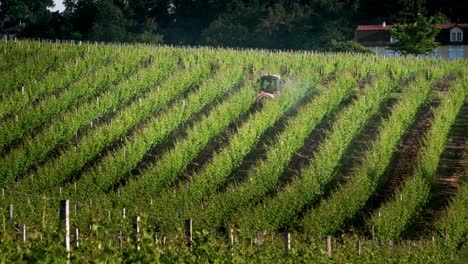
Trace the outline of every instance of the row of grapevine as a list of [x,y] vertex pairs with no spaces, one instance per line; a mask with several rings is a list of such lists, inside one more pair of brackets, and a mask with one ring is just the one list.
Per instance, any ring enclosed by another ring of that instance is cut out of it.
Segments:
[[[229,89],[237,82],[241,69],[232,73],[233,77],[222,80],[223,75],[219,73],[212,79],[203,83],[200,89],[204,92],[195,91],[190,94],[187,99],[182,99],[177,102],[168,110],[149,120],[134,133],[130,136],[131,140],[126,140],[123,146],[103,156],[96,165],[86,170],[81,178],[81,182],[97,173],[103,181],[105,172],[113,172],[108,175],[114,178],[114,174],[121,175],[125,173],[141,159],[149,148],[163,139],[182,122],[187,120],[196,112],[202,110],[204,106]],[[106,132],[98,131],[87,138],[85,144],[81,143],[75,152],[72,147],[57,161],[49,166],[45,166],[40,169],[38,175],[42,175],[39,180],[32,179],[27,189],[48,188],[61,183],[77,172],[90,161],[99,155],[104,148],[112,142],[126,130],[130,129],[129,124],[133,124],[132,120],[141,118],[137,116],[148,116],[155,110],[164,106],[174,96],[173,92],[168,92],[161,95],[167,96],[156,100],[149,98],[145,102],[144,107],[139,109],[132,109],[140,111],[122,112],[122,118],[114,121],[123,121],[111,123],[105,126]],[[174,77],[165,89],[170,90],[181,91],[187,86],[198,83],[197,78],[202,78],[203,69],[177,77],[183,77],[180,81]],[[67,168],[64,173],[60,168]],[[177,88],[172,85],[183,85]],[[118,168],[123,166],[129,169]],[[219,83],[219,88],[215,86]],[[153,106],[152,102],[157,102]],[[121,162],[116,162],[118,158]],[[186,105],[188,107],[180,107]]]
[[17,114],[17,118],[6,120],[2,125],[0,129],[0,148],[4,149],[7,146],[20,139],[24,134],[37,128],[66,109],[83,101],[93,98],[103,92],[109,87],[114,85],[135,73],[142,65],[142,63],[149,60],[149,51],[145,50],[143,54],[139,51],[128,52],[130,54],[120,54],[119,60],[115,64],[104,67],[95,72],[94,75],[90,75],[76,83],[71,87],[57,96],[53,95],[48,96],[42,100],[38,105],[32,108],[25,109]]
[[[444,150],[445,144],[449,130],[464,102],[468,89],[468,84],[465,78],[458,78],[455,82],[450,90],[445,95],[441,96],[441,103],[439,107],[434,110],[434,118],[431,123],[431,127],[423,141],[423,146],[417,159],[416,164],[411,174],[400,187],[391,199],[381,206],[372,216],[369,223],[374,226],[378,236],[387,239],[398,237],[399,235],[427,202],[430,194],[430,187],[435,177],[435,173],[437,169],[440,156]],[[404,196],[404,200],[399,198]]]
[[[442,216],[432,220],[439,232],[430,237],[414,237],[415,241],[403,241],[399,238],[429,199],[440,153],[444,149],[448,131],[462,105],[466,102],[466,79],[455,72],[466,73],[464,61],[445,62],[433,59],[381,58],[371,55],[336,54],[200,48],[177,48],[151,45],[47,43],[36,41],[1,41],[0,46],[0,75],[23,85],[0,93],[0,256],[0,262],[21,262],[60,261],[67,256],[59,241],[65,229],[57,211],[61,200],[69,199],[71,238],[71,262],[103,261],[103,251],[111,262],[245,262],[254,259],[260,262],[415,262],[422,261],[443,262],[452,260],[466,242],[466,185],[462,176],[458,192]],[[424,139],[414,171],[381,208],[365,211],[369,201],[387,182],[387,171],[402,139],[429,100],[440,100],[430,127]],[[267,102],[260,108],[254,106],[259,76],[267,72],[278,73],[286,81],[280,96]],[[368,237],[369,224],[378,236]],[[37,70],[28,65],[35,60],[39,61]],[[32,68],[31,74],[13,72]],[[356,222],[373,213],[369,221]],[[52,60],[60,54],[67,58]],[[278,231],[290,231],[286,236]]]
[[25,85],[19,90],[12,91],[10,95],[0,98],[0,120],[7,117],[11,117],[17,112],[26,107],[33,107],[33,105],[38,103],[43,97],[51,93],[56,94],[80,79],[84,75],[91,74],[99,68],[114,62],[117,57],[117,53],[111,53],[110,48],[98,46],[99,47],[93,48],[83,58],[79,57],[74,61],[66,64],[56,70],[45,75],[43,79],[33,84]]
[[[240,126],[235,133],[231,134],[227,141],[226,146],[214,153],[210,161],[198,172],[192,175],[189,184],[182,183],[175,187],[174,191],[168,188],[159,193],[150,195],[156,197],[152,207],[153,216],[159,219],[163,219],[166,226],[179,209],[186,212],[205,197],[213,194],[226,180],[231,173],[240,166],[241,162],[249,152],[258,142],[261,136],[267,129],[271,127],[293,106],[311,89],[315,90],[314,85],[300,87],[294,83],[287,83],[281,96],[275,100],[265,105],[261,110],[250,115]],[[315,63],[314,65],[306,66],[297,77],[307,74],[315,75],[319,67],[320,63]],[[139,201],[138,197],[131,197],[133,198],[123,200],[127,205],[132,202]],[[339,71],[339,69],[328,68],[330,72]],[[327,75],[328,71],[323,73]]]
[[[126,140],[122,146],[107,155],[95,166],[84,173],[77,184],[85,186],[92,182],[101,188],[107,187],[126,176],[132,169],[136,167],[145,156],[147,152],[159,144],[180,126],[189,120],[215,100],[234,87],[238,86],[242,81],[242,65],[238,65],[233,67],[224,67],[217,72],[212,78],[201,83],[197,91],[194,91],[187,95],[186,99],[181,99],[175,102],[167,109],[162,113],[148,121],[145,125],[133,133],[130,140]],[[92,196],[97,193],[87,192],[86,188],[80,190],[80,195]]]
[[[231,123],[236,121],[249,110],[254,102],[258,84],[249,80],[241,91],[221,104],[217,108],[212,110],[210,115],[204,118],[187,131],[187,137],[176,141],[172,149],[164,154],[156,163],[152,164],[135,180],[130,182],[122,189],[123,193],[133,195],[137,193],[140,196],[150,196],[155,193],[162,191],[163,187],[173,182],[181,173],[185,171],[188,165],[209,142],[212,138],[217,136],[223,132]],[[135,197],[129,200],[135,201]],[[287,84],[285,89],[289,88]],[[125,194],[123,199],[126,200]]]
[[[322,200],[319,206],[307,213],[302,222],[304,229],[311,230],[319,234],[332,234],[338,230],[345,221],[352,219],[358,211],[363,209],[367,201],[377,188],[379,184],[383,182],[382,177],[389,164],[399,142],[402,136],[414,120],[418,111],[427,101],[431,93],[431,85],[434,81],[426,80],[426,76],[419,74],[404,90],[398,103],[393,107],[391,116],[380,126],[378,139],[372,143],[371,147],[364,155],[364,159],[353,175],[350,182],[340,188],[327,199]],[[438,74],[433,78],[438,78],[447,71],[442,69],[438,69]]]
[[[142,172],[138,176],[138,182],[131,178],[127,184],[130,193],[140,195],[146,195],[153,191],[158,191],[158,187],[161,187],[173,181],[177,176],[180,171],[176,166],[183,166],[185,159],[190,159],[189,157],[191,148],[201,147],[199,144],[197,147],[195,140],[210,140],[205,132],[213,133],[213,136],[220,132],[225,127],[238,118],[250,108],[249,98],[254,98],[255,92],[250,82],[246,83],[221,104],[214,107],[209,116],[203,118],[191,128],[186,130],[188,137],[183,140],[174,142],[174,148],[178,152],[167,152],[155,163],[150,165]],[[115,177],[103,177],[98,174],[84,178],[78,184],[79,187],[84,189],[88,192],[87,196],[92,195],[98,195],[100,192],[109,190],[115,182]],[[202,94],[205,87],[201,86],[200,91]],[[186,103],[193,103],[187,100]],[[103,175],[113,175],[107,173]]]
[[21,86],[32,86],[38,80],[42,79],[47,73],[63,66],[69,63],[74,63],[76,58],[83,52],[85,52],[85,47],[77,47],[75,48],[50,49],[45,49],[44,52],[39,54],[34,60],[30,60],[29,63],[24,63],[5,70],[0,73],[0,78],[2,81],[2,89],[0,93],[3,97],[7,96],[10,92],[21,88]]
[[[157,87],[149,92],[148,96],[141,100],[136,101],[109,122],[85,134],[81,139],[76,146],[70,146],[65,149],[58,158],[47,163],[42,167],[38,169],[34,177],[25,179],[24,186],[30,186],[25,188],[29,191],[45,189],[51,189],[54,185],[59,185],[79,171],[89,162],[99,156],[102,151],[113,142],[132,129],[136,125],[143,121],[147,122],[143,126],[147,129],[149,121],[144,121],[162,109],[172,100],[191,87],[192,84],[196,84],[202,79],[206,77],[209,72],[209,67],[201,67],[190,71],[182,72],[173,76],[161,84],[159,90]],[[146,77],[151,79],[155,77],[149,75]],[[100,170],[107,168],[103,165]]]
[[[88,231],[82,234],[81,229],[72,229],[70,239],[71,245],[70,262],[87,262],[91,259],[96,262],[195,263],[219,262],[224,263],[250,262],[269,263],[424,263],[451,263],[456,259],[451,247],[444,245],[443,239],[439,237],[433,239],[397,241],[391,244],[382,244],[375,241],[368,240],[364,237],[348,236],[326,239],[308,237],[295,233],[288,235],[276,233],[271,233],[255,237],[244,237],[234,233],[228,236],[224,234],[220,237],[205,231],[193,233],[192,240],[187,247],[187,238],[180,232],[174,235],[166,236],[161,232],[156,231],[146,223],[143,217],[137,224],[127,221],[128,230],[123,229],[117,233],[108,232],[105,226],[94,226]],[[26,236],[18,235],[12,232],[3,232],[1,236],[0,251],[0,261],[20,263],[25,262],[67,262],[67,253],[62,245],[63,238],[57,235],[63,233],[63,228],[38,231],[23,225],[19,228]],[[6,223],[4,227],[10,228],[12,224]]]
[[[356,86],[358,79],[352,77],[349,79],[345,77],[339,88],[344,87],[343,90],[336,88],[332,90],[334,93],[332,97],[338,100],[332,103],[319,97],[325,103],[321,106],[327,111],[316,113],[312,113],[317,109],[312,106],[318,102],[312,101],[299,111],[298,115],[288,121],[286,127],[282,133],[276,137],[275,141],[270,145],[266,147],[266,159],[258,161],[254,166],[249,169],[249,174],[247,180],[236,185],[228,187],[225,192],[218,193],[209,198],[207,202],[207,208],[198,208],[193,213],[196,219],[204,219],[211,224],[218,224],[227,219],[234,213],[241,208],[261,200],[265,195],[276,187],[285,167],[289,162],[296,151],[303,145],[306,138],[314,129],[319,123],[328,111],[339,105],[341,101],[351,96],[351,92]],[[304,76],[303,82],[298,85],[312,86],[317,80],[315,75]]]
[[[467,219],[468,213],[468,186],[465,181],[459,189],[456,195],[451,202],[444,213],[443,217],[439,221],[437,228],[438,228],[440,233],[445,235],[447,241],[450,241],[450,246],[454,252],[458,248],[466,243],[466,235],[468,232],[468,223]],[[465,169],[465,175],[468,175],[468,169]]]
[[44,161],[48,154],[60,144],[67,141],[79,131],[83,127],[89,124],[95,120],[116,111],[119,106],[125,105],[133,101],[139,96],[144,98],[148,98],[146,93],[163,79],[169,76],[175,71],[179,57],[177,53],[172,55],[162,52],[153,64],[131,76],[128,81],[119,83],[114,89],[111,89],[106,93],[92,101],[83,104],[62,114],[61,118],[54,119],[47,127],[33,137],[24,139],[21,144],[11,150],[4,158],[0,160],[0,166],[4,169],[0,174],[5,179],[3,183],[8,184],[12,180],[17,179],[30,169],[33,165]]
[[176,140],[171,150],[163,154],[157,161],[150,165],[135,179],[131,179],[122,190],[126,194],[138,194],[138,196],[148,196],[154,193],[160,192],[162,189],[176,180],[186,168],[190,161],[194,159],[197,155],[209,142],[213,138],[217,136],[221,133],[231,124],[239,120],[250,108],[254,102],[258,84],[250,82],[246,82],[241,89],[213,109],[208,116],[202,117],[200,121],[195,124],[186,131],[187,137],[182,139]]
[[[43,53],[51,47],[48,45],[44,45],[39,42],[33,41],[22,41],[18,42],[8,41],[0,41],[0,71],[10,70],[19,65],[30,63],[37,59]],[[65,46],[59,48],[70,48]]]
[[[379,107],[389,96],[392,91],[396,89],[398,85],[395,81],[391,81],[384,73],[376,76],[373,82],[367,85],[352,105],[343,110],[334,123],[333,127],[319,147],[309,165],[301,169],[300,176],[296,178],[275,196],[268,198],[263,202],[247,211],[237,213],[234,217],[235,223],[248,229],[277,229],[292,221],[306,205],[320,197],[328,183],[332,180],[334,173],[340,163],[341,157],[349,143],[358,133],[368,119],[378,111]],[[348,86],[357,81],[352,79],[340,78],[344,83],[338,83],[336,90],[342,89],[343,98],[349,90]],[[324,96],[329,100],[325,103],[334,106],[327,111],[331,111],[339,102],[332,102],[336,94],[328,94]],[[320,114],[319,109],[326,108],[326,104],[318,109],[312,108],[312,113],[308,113],[305,117],[315,114]],[[380,65],[384,70],[387,65]]]

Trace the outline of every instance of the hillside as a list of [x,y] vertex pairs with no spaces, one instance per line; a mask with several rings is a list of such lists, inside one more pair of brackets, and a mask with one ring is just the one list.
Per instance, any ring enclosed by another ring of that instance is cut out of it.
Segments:
[[[421,262],[438,263],[456,259],[466,240],[468,230],[466,161],[468,69],[466,60],[447,61],[409,57],[391,58],[340,53],[282,52],[145,45],[11,41],[0,43],[0,72],[2,83],[0,94],[0,175],[2,221],[0,259],[7,262],[66,259],[65,249],[59,244],[66,229],[57,214],[61,200],[69,200],[72,261],[149,262],[242,262],[254,259],[258,262],[284,261],[311,262]],[[256,104],[259,76],[268,72],[280,74],[285,81],[281,94],[261,107]],[[193,224],[193,239],[187,249],[185,231],[188,223]],[[291,249],[285,254],[284,233],[290,233]],[[327,251],[326,240],[333,246],[332,252]]]

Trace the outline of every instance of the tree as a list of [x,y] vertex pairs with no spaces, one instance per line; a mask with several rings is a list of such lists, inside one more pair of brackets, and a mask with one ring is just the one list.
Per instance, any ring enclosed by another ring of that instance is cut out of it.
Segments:
[[53,0],[0,0],[0,26],[4,27],[4,28],[15,25],[21,22],[28,24],[38,16],[44,13],[44,12],[48,12],[47,8],[54,6]]
[[126,28],[127,24],[127,21],[121,9],[115,4],[113,0],[101,0],[98,4],[96,18],[92,29],[91,38],[95,40],[108,41],[125,41],[127,32]]
[[332,40],[330,44],[329,51],[338,52],[342,52],[363,53],[373,53],[372,51],[365,47],[354,41],[342,41],[338,42],[334,40]]
[[97,13],[97,1],[91,0],[65,0],[64,3],[65,7],[66,7],[63,15],[65,19],[69,22],[71,28],[69,33],[72,38],[82,39],[83,38],[87,38],[91,31],[95,22]]
[[417,17],[416,22],[405,24],[395,24],[390,30],[390,36],[398,41],[389,45],[391,50],[400,52],[405,55],[409,54],[416,55],[422,54],[426,55],[436,49],[439,44],[435,41],[435,37],[440,30],[437,26],[434,18],[427,18],[419,14]]

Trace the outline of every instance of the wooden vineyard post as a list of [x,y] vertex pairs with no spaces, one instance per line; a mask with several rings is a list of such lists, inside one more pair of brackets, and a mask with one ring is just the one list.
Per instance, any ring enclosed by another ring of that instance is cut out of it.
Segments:
[[63,245],[65,246],[67,253],[67,259],[71,258],[70,257],[70,228],[69,207],[69,200],[61,200],[60,203],[60,217],[61,229],[62,231],[64,227],[65,229],[64,240]]
[[358,240],[357,243],[357,252],[359,256],[361,255],[361,251],[362,245],[360,240]]
[[228,234],[229,242],[232,246],[234,243],[234,232],[233,228],[229,227],[228,228]]
[[288,232],[284,234],[285,250],[285,254],[288,255],[290,251],[291,247],[291,234]]
[[185,234],[187,241],[187,246],[190,247],[191,247],[193,238],[193,232],[192,234],[193,228],[193,224],[192,219],[186,219],[185,222]]
[[257,248],[257,250],[261,250],[263,246],[264,238],[264,234],[261,232],[257,232],[255,240]]
[[327,249],[327,253],[329,257],[332,257],[332,245],[331,236],[327,236],[327,242],[326,240]]

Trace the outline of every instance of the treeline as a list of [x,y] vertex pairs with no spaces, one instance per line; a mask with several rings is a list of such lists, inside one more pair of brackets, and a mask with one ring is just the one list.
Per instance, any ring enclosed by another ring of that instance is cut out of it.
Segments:
[[356,24],[381,24],[384,20],[388,23],[411,22],[416,18],[418,13],[426,15],[440,15],[445,21],[462,22],[467,21],[468,13],[468,2],[453,0],[444,1],[436,0],[289,0],[269,0],[265,1],[255,0],[65,0],[64,4],[66,8],[62,13],[48,11],[53,4],[53,0],[2,0],[0,7],[0,32],[22,22],[27,25],[20,35],[30,37],[110,41],[142,42],[184,45],[203,45],[287,49],[350,50],[361,50],[360,46],[351,42]]

